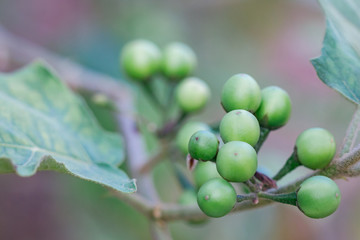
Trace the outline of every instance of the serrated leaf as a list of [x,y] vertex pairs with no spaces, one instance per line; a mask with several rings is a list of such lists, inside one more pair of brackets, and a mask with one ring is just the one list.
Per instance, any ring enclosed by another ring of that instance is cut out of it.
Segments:
[[117,134],[106,132],[99,126],[91,112],[83,100],[71,91],[41,62],[36,62],[19,71],[9,74],[0,74],[0,172],[9,172],[9,160],[19,176],[31,176],[38,170],[52,170],[69,173],[81,178],[102,184],[123,192],[132,192],[136,191],[135,181],[130,179],[118,166],[124,159],[122,138]]
[[323,42],[322,55],[317,58],[312,60],[312,63],[315,68],[320,79],[330,87],[336,90],[353,102],[360,105],[360,14],[360,1],[354,0],[320,0],[321,5],[326,15],[327,21],[327,25],[325,37]]

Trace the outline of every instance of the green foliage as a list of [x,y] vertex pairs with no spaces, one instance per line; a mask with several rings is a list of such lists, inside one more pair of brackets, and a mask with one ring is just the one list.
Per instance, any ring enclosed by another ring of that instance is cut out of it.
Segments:
[[31,176],[38,170],[51,170],[69,173],[81,178],[99,183],[123,192],[133,192],[137,190],[134,180],[130,180],[124,172],[117,167],[124,159],[122,138],[117,134],[105,132],[99,125],[83,100],[72,92],[42,63],[36,62],[21,70],[11,74],[0,74],[0,146],[1,158],[9,162],[1,161],[0,168],[1,173],[12,171],[10,161],[19,176]]
[[359,14],[360,8],[360,3],[357,1],[346,0],[342,1],[332,0],[319,0],[325,12],[327,19],[327,28],[323,44],[322,55],[317,58],[312,60],[312,63],[315,68],[320,79],[330,87],[338,91],[350,100],[357,104],[360,104],[360,47],[360,18]]

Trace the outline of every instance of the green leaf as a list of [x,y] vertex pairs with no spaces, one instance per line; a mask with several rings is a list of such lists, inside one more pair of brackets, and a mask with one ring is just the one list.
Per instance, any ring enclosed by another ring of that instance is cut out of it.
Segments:
[[0,172],[8,172],[13,171],[12,166],[20,176],[31,176],[38,170],[52,170],[69,173],[81,178],[99,183],[123,192],[132,192],[136,191],[135,181],[130,179],[118,166],[124,159],[122,138],[117,134],[106,132],[100,128],[93,115],[83,100],[72,92],[41,62],[36,62],[23,69],[11,74],[0,74]]
[[325,84],[341,93],[347,98],[357,104],[360,104],[360,14],[360,1],[354,0],[320,0],[320,4],[324,10],[327,20],[327,25],[325,37],[323,42],[322,55],[311,61],[316,70],[319,77]]

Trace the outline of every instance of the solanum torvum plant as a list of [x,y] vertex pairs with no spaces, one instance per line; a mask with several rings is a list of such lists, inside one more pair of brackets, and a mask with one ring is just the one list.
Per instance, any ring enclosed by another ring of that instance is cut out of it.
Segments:
[[[160,47],[155,42],[144,39],[133,40],[123,46],[119,58],[120,71],[129,80],[127,84],[87,71],[53,57],[47,58],[65,79],[58,77],[47,63],[36,62],[14,73],[0,74],[1,111],[0,138],[0,173],[16,172],[20,176],[30,176],[41,170],[51,170],[69,174],[111,188],[112,193],[132,206],[147,217],[151,223],[165,223],[175,220],[185,220],[192,224],[207,224],[206,219],[224,217],[228,214],[277,202],[298,208],[299,217],[324,218],[335,213],[341,202],[341,191],[334,180],[360,175],[360,146],[356,142],[360,121],[360,74],[359,39],[353,39],[360,30],[359,18],[347,18],[346,11],[330,0],[319,0],[327,15],[327,27],[321,56],[311,61],[321,81],[342,94],[357,107],[343,141],[335,143],[334,129],[325,129],[326,124],[305,129],[291,129],[299,135],[294,141],[289,156],[275,174],[270,173],[259,166],[262,157],[258,153],[269,134],[285,126],[291,119],[293,101],[284,86],[265,85],[263,79],[243,69],[222,79],[222,89],[212,94],[206,78],[197,75],[196,67],[202,63],[191,47],[178,41]],[[150,172],[156,164],[165,159],[170,160],[170,171],[177,180],[182,191],[174,203],[164,203],[159,200]],[[103,130],[87,105],[79,96],[68,88],[64,82],[69,84],[74,91],[88,91],[94,101],[114,114],[120,131],[110,133]],[[139,92],[149,103],[157,118],[151,119],[140,111],[136,111],[132,99]],[[191,118],[207,107],[223,110],[220,120]],[[310,173],[292,181],[285,181],[284,176],[294,176],[292,170],[299,167],[306,167]],[[119,168],[126,158],[129,168]],[[151,148],[151,155],[144,145],[145,139]],[[207,106],[210,99],[216,101],[217,105]],[[349,9],[355,7],[344,1]],[[64,73],[70,65],[71,73]],[[21,56],[17,61],[25,63]],[[16,55],[24,52],[16,50]]]
[[[308,179],[298,188],[291,192],[277,193],[277,181],[296,167],[302,165],[312,169],[321,169],[329,165],[335,154],[336,146],[334,139],[330,132],[321,128],[311,128],[300,134],[294,145],[294,152],[285,164],[275,176],[269,176],[257,171],[258,163],[257,153],[270,132],[280,128],[289,121],[292,108],[290,97],[285,90],[277,86],[269,86],[262,89],[256,80],[248,74],[240,73],[231,76],[224,84],[221,94],[221,105],[225,112],[221,121],[211,128],[207,123],[195,122],[181,123],[191,114],[196,113],[203,109],[210,97],[210,90],[205,81],[190,75],[194,70],[196,57],[193,51],[183,43],[174,43],[164,48],[161,67],[148,76],[145,70],[143,75],[147,75],[146,89],[152,91],[152,96],[156,97],[155,90],[151,90],[151,80],[155,78],[163,78],[165,83],[176,83],[174,87],[175,94],[174,98],[179,110],[179,118],[164,126],[165,130],[160,128],[161,137],[170,141],[175,137],[178,148],[183,154],[187,154],[188,167],[192,170],[196,185],[191,184],[192,180],[188,179],[184,182],[185,176],[178,176],[184,188],[184,193],[180,198],[197,193],[197,202],[201,210],[210,217],[223,217],[233,209],[237,202],[250,201],[257,202],[259,197],[297,206],[305,215],[314,218],[326,217],[335,211],[340,202],[341,196],[335,182],[328,178],[314,177]],[[148,56],[148,49],[140,45],[138,49],[134,48],[138,42],[144,42],[153,49],[158,49],[155,44],[144,40],[136,40],[132,43],[128,43],[121,57],[123,62],[129,64],[122,67],[129,77],[133,76],[132,69],[149,69],[142,66],[143,62],[128,56],[128,46],[132,46],[132,51],[137,52],[144,51],[144,56]],[[153,58],[153,62],[148,61],[149,66],[156,66],[159,58]],[[245,189],[246,193],[237,194],[235,189]],[[155,102],[162,104],[158,98]]]

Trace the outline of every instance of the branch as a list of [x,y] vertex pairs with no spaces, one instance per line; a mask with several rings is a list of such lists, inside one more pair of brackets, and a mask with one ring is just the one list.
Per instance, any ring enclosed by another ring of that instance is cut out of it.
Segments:
[[360,129],[360,108],[358,105],[357,108],[347,129],[346,134],[344,138],[343,142],[340,148],[339,155],[339,157],[341,157],[345,154],[347,153],[353,148],[357,138],[357,135]]

